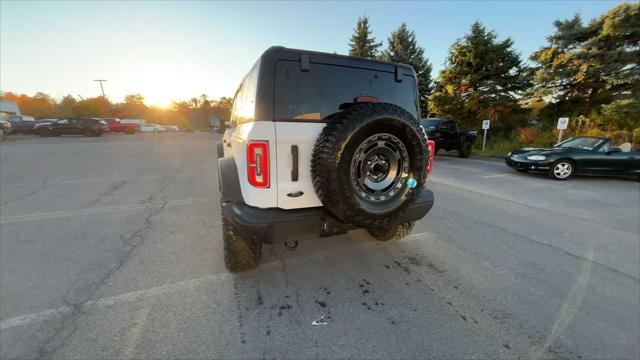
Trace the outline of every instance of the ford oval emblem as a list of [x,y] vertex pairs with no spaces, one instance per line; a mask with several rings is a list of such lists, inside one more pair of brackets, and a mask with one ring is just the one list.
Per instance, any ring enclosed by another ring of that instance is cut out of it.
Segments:
[[302,196],[304,193],[301,191],[295,191],[297,192],[292,192],[287,194],[288,197],[294,198]]

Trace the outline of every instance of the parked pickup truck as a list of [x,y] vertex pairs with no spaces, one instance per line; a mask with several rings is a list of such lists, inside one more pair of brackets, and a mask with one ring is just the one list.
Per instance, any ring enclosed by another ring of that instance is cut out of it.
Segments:
[[438,150],[443,149],[447,151],[452,150],[457,150],[460,158],[468,158],[471,154],[473,145],[477,136],[477,131],[471,130],[459,130],[455,121],[445,119],[431,118],[422,118],[421,123],[426,132],[429,139],[435,141],[435,153],[437,154]]
[[15,115],[11,117],[8,120],[11,125],[11,130],[10,130],[12,134],[31,134],[36,123],[35,119],[31,116],[23,115]]
[[140,131],[140,125],[135,123],[125,123],[121,122],[119,118],[102,118],[102,120],[106,121],[110,132],[121,132],[127,134],[133,134]]

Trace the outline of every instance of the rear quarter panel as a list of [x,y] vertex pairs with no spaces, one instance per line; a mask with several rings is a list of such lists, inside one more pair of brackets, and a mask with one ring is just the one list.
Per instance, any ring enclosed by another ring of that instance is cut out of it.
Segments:
[[[252,122],[240,124],[225,131],[224,140],[226,141],[224,145],[224,153],[225,157],[232,157],[236,163],[241,191],[244,202],[248,205],[260,208],[278,207],[278,198],[277,177],[276,173],[277,165],[277,157],[275,127],[273,122],[269,121],[255,121]],[[269,142],[269,188],[256,188],[249,184],[247,170],[247,143],[252,140],[261,140]],[[227,146],[230,142],[231,146]]]

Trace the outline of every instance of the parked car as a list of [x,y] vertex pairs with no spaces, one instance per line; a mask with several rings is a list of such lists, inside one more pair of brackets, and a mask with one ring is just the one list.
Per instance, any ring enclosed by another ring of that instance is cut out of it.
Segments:
[[164,126],[166,130],[166,131],[171,132],[179,132],[180,130],[180,128],[178,126],[174,125],[166,125]]
[[614,147],[611,139],[604,137],[582,136],[569,139],[549,148],[523,148],[510,152],[505,158],[505,164],[519,172],[546,172],[553,180],[565,180],[577,174],[622,175],[640,176],[640,151],[631,151],[631,144],[627,143]]
[[7,121],[3,120],[0,120],[0,140],[3,140],[7,134],[11,133],[11,123]]
[[8,121],[10,122],[11,126],[11,134],[33,134],[33,129],[36,124],[35,120],[32,116],[22,115],[15,115],[10,117]]
[[156,133],[161,132],[165,132],[166,130],[163,126],[156,124],[144,124],[140,126],[140,132],[151,132]]
[[356,228],[365,228],[374,237],[382,241],[402,238],[409,234],[415,221],[424,217],[434,205],[434,194],[424,186],[429,162],[425,149],[426,137],[418,119],[419,109],[416,74],[411,66],[318,52],[272,47],[264,53],[245,77],[234,97],[230,123],[217,147],[219,184],[221,194],[224,258],[227,269],[233,273],[256,268],[260,260],[262,244],[287,243],[294,247],[297,241],[341,234]]
[[66,118],[42,126],[38,128],[38,133],[42,136],[78,135],[91,136],[97,137],[108,131],[107,123],[103,120],[96,118]]
[[107,124],[110,132],[119,132],[127,134],[133,134],[140,131],[140,125],[137,123],[123,123],[120,119],[116,118],[102,118]]
[[421,123],[426,132],[429,139],[435,141],[435,153],[437,154],[440,149],[448,150],[457,150],[460,158],[468,158],[471,154],[473,145],[477,136],[477,131],[473,130],[460,130],[455,121],[446,119],[430,118],[423,118]]

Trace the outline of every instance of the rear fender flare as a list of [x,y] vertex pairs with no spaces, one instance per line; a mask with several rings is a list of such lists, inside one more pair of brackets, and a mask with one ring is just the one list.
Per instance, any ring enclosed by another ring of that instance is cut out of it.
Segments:
[[244,202],[239,180],[237,167],[234,158],[218,158],[218,172],[219,188],[222,202]]

